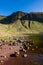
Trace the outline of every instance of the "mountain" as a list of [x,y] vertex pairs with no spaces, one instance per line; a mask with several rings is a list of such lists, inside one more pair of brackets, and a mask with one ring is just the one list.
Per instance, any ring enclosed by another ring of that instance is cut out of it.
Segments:
[[1,16],[0,14],[0,20],[4,19],[5,18],[7,17],[5,16]]
[[[0,16],[0,34],[2,35],[4,35],[2,34],[7,35],[10,34],[8,35],[13,34],[20,33],[18,34],[23,33],[43,33],[43,12],[33,12],[29,13],[18,11],[16,12],[15,12],[8,16]],[[5,34],[5,33],[6,33],[7,34]]]
[[19,11],[17,12],[15,12],[5,18],[0,21],[0,23],[6,24],[11,23],[12,23],[26,15],[28,13],[26,13]]
[[4,18],[1,20],[0,19],[0,23],[5,23],[3,24],[7,23],[5,24],[9,23],[12,23],[17,20],[19,19],[20,20],[29,20],[36,21],[43,22],[43,12],[35,12],[27,13],[19,11],[18,11],[14,13],[9,16],[5,17],[6,16],[0,16],[0,18]]

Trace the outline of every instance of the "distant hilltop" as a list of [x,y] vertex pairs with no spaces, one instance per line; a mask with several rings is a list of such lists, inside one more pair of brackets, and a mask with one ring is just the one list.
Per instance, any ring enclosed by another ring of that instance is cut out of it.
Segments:
[[[20,11],[16,11],[18,12],[15,12],[10,15],[6,17],[4,16],[0,16],[0,23],[7,23],[11,23],[19,19],[20,20],[29,20],[36,21],[43,22],[43,12],[34,12],[28,13]],[[5,21],[6,21],[7,22],[5,22]]]

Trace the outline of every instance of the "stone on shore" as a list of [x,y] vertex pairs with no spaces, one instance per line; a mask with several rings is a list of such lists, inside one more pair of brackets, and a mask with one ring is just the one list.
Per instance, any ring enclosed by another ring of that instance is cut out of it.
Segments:
[[26,58],[27,56],[27,54],[25,54],[22,56]]

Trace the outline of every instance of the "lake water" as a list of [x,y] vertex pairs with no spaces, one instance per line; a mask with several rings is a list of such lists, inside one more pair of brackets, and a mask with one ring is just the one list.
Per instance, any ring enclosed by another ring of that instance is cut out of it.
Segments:
[[31,56],[28,52],[27,56],[28,55],[25,59],[22,55],[18,57],[10,57],[9,60],[4,63],[4,65],[43,65],[43,55],[42,54],[32,55]]

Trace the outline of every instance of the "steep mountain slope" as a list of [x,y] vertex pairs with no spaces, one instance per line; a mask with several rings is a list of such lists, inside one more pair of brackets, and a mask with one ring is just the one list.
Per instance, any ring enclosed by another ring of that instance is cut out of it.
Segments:
[[11,15],[6,17],[1,17],[0,15],[0,36],[8,36],[16,34],[29,33],[43,33],[43,13],[37,13],[39,12],[35,13],[27,13],[19,11],[17,12],[16,12],[12,14]]
[[27,14],[27,13],[22,12],[18,11],[18,12],[13,13],[5,18],[1,20],[0,19],[0,23],[5,24],[13,23],[17,20],[21,18]]

